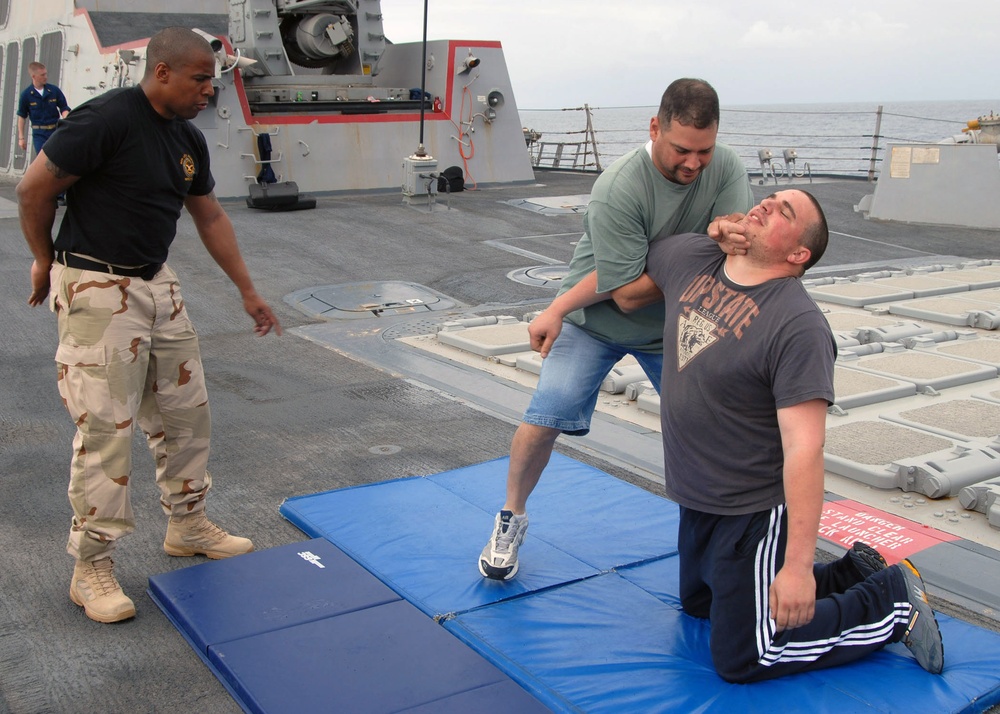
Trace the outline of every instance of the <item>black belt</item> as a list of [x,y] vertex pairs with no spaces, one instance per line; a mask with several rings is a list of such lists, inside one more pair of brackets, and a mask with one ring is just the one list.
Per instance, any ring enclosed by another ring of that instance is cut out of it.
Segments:
[[33,129],[46,130],[50,130],[56,128],[57,124],[51,124],[49,125],[33,125]]
[[57,251],[55,256],[57,262],[69,267],[129,277],[139,277],[150,281],[159,271],[162,265],[153,263],[136,267],[121,267],[84,258],[65,251]]

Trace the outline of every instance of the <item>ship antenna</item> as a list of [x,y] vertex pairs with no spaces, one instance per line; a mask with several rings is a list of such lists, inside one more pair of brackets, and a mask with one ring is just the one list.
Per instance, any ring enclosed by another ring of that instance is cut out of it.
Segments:
[[427,156],[424,145],[424,132],[425,100],[426,95],[425,91],[426,77],[427,30],[428,18],[428,0],[424,0],[423,31],[421,72],[420,101],[419,140],[417,149],[415,155],[419,157]]

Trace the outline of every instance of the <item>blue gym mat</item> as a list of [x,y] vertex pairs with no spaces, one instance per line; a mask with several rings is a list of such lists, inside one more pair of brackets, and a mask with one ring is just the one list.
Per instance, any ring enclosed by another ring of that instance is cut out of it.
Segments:
[[[924,672],[903,645],[894,645],[851,665],[750,685],[730,685],[715,675],[708,649],[708,623],[682,614],[677,601],[676,506],[671,502],[556,453],[531,498],[531,523],[518,576],[509,584],[482,579],[475,560],[491,529],[496,508],[503,497],[507,458],[444,473],[291,498],[280,507],[283,515],[316,540],[152,577],[150,592],[196,649],[215,638],[203,658],[248,711],[405,711],[483,711],[499,707],[528,712],[541,703],[558,712],[713,712],[782,710],[820,712],[981,712],[1000,701],[1000,635],[942,615],[939,619],[945,643],[945,672],[938,677]],[[242,578],[261,589],[258,600],[227,609],[210,597],[191,596],[192,584],[212,580],[192,572],[215,567],[234,598],[245,591],[234,584]],[[421,657],[418,698],[407,698],[409,685],[396,686],[398,648]],[[295,549],[315,554],[335,572],[328,580],[303,566],[319,570]],[[276,567],[267,554],[287,550],[296,567]],[[241,571],[227,586],[223,566]]]
[[555,453],[532,497],[531,522],[524,551],[531,564],[507,584],[482,578],[477,569],[477,557],[491,531],[498,499],[503,497],[507,458],[426,477],[405,479],[287,499],[281,507],[282,515],[312,537],[325,537],[430,616],[438,616],[468,610],[568,582],[593,577],[611,569],[676,554],[677,509],[674,504],[567,457]]
[[518,712],[542,713],[550,711],[497,668],[399,596],[325,539],[317,539],[151,576],[149,594],[246,712],[261,714],[352,712],[466,714],[482,705],[495,709],[512,702]]

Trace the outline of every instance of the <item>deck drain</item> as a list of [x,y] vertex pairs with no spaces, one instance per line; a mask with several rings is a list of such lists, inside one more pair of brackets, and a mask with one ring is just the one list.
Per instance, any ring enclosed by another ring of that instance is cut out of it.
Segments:
[[536,266],[520,269],[508,273],[507,277],[513,281],[528,285],[558,289],[568,273],[569,267],[565,264]]
[[376,455],[391,455],[397,453],[401,450],[401,447],[396,445],[377,445],[368,449],[369,452]]
[[453,299],[419,284],[396,281],[380,282],[364,282],[306,288],[285,296],[284,301],[310,316],[328,319],[356,319],[405,314],[412,314],[451,309],[457,305]]

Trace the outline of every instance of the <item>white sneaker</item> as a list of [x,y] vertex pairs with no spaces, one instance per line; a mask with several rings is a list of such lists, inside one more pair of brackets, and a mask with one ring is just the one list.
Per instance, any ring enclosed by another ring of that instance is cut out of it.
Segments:
[[484,577],[500,580],[508,580],[514,577],[518,570],[518,550],[526,535],[528,524],[527,514],[516,515],[511,511],[503,510],[496,515],[494,532],[479,557],[479,570]]

